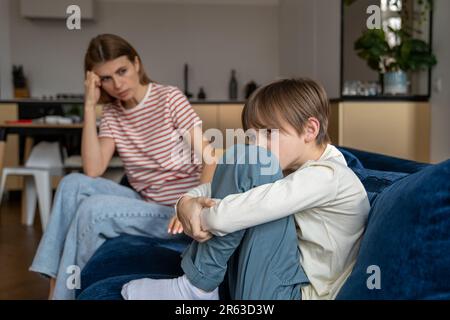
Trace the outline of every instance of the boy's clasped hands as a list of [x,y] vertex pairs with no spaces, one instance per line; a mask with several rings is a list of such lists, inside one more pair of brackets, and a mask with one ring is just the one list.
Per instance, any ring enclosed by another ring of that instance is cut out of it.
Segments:
[[176,206],[176,213],[169,223],[168,230],[169,233],[175,234],[183,232],[198,242],[204,242],[210,239],[213,236],[210,232],[202,230],[201,221],[202,208],[210,208],[216,204],[214,200],[206,197],[192,197],[185,195],[178,202]]

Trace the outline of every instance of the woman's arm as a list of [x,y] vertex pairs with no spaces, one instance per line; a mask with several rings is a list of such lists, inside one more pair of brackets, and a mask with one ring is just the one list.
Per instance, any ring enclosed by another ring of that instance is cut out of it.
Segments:
[[195,125],[189,132],[190,144],[192,149],[199,159],[202,159],[202,167],[203,165],[202,173],[200,177],[200,184],[211,183],[217,163],[214,149],[207,139],[204,138],[201,126]]
[[82,136],[82,148],[81,152],[82,156],[83,168],[85,174],[92,177],[97,177],[102,175],[105,171],[115,151],[115,144],[113,138],[98,138],[96,122],[96,114],[95,109],[100,96],[100,78],[94,73],[88,71],[86,76],[85,89],[84,122]]

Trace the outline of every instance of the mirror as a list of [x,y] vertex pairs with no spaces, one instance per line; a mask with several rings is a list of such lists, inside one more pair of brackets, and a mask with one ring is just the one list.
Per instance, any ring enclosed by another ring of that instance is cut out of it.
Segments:
[[430,89],[430,67],[436,63],[434,56],[430,51],[431,46],[432,0],[342,0],[342,7],[341,78],[341,93],[342,97],[353,96],[389,96],[396,95],[400,96],[429,97]]

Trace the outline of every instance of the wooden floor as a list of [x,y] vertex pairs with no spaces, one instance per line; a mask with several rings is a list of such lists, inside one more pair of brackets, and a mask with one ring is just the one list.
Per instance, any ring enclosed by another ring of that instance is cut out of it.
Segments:
[[47,299],[48,289],[48,280],[35,273],[28,271],[30,265],[42,234],[37,211],[35,225],[31,227],[26,227],[20,223],[20,193],[11,193],[4,195],[0,210],[0,300],[11,299]]

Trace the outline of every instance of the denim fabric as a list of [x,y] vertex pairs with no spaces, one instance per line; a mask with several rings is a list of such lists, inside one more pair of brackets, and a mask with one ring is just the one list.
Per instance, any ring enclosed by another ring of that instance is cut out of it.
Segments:
[[116,237],[122,233],[162,238],[180,238],[167,234],[167,223],[174,213],[173,208],[143,201],[138,193],[128,188],[121,186],[110,180],[99,178],[93,178],[80,174],[70,174],[62,180],[56,193],[48,226],[41,240],[30,270],[52,277],[56,277],[56,284],[53,299],[74,299],[74,290],[68,288],[66,283],[73,271],[67,268],[71,266],[78,266],[81,270],[97,248],[108,238]]
[[[394,183],[379,194],[372,207],[369,222],[360,249],[360,253],[352,273],[338,294],[338,299],[450,299],[450,160],[439,164],[429,166]],[[379,277],[381,288],[377,289],[370,286],[376,284],[376,273],[371,266],[379,267]]]

